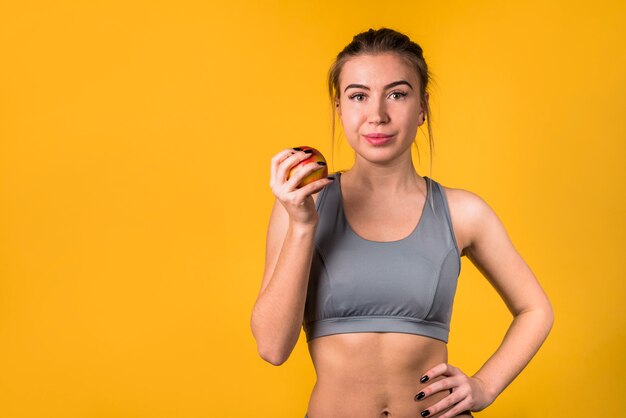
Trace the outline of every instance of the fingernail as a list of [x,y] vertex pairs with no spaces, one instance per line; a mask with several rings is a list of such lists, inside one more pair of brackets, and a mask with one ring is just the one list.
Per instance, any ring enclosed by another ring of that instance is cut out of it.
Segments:
[[425,397],[425,393],[423,392],[421,392],[416,395],[415,400],[420,400]]
[[420,380],[421,383],[423,383],[429,380],[428,376],[423,376]]
[[424,417],[429,416],[427,415],[431,415],[430,414],[429,410],[424,410],[426,411],[421,412],[421,416]]
[[318,161],[317,164],[321,166],[325,166],[326,164],[326,162],[320,161]]
[[309,149],[303,151],[308,154],[314,153],[313,152],[313,150]]
[[328,176],[327,179],[331,180],[335,180],[335,178],[330,176]]
[[293,150],[298,151],[302,151],[302,149],[298,147],[297,148],[293,148]]

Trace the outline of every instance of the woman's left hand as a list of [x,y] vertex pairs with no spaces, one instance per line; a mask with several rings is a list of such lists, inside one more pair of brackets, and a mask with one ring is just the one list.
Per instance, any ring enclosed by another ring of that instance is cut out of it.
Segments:
[[445,390],[450,391],[449,395],[439,401],[427,409],[428,413],[422,412],[422,417],[432,416],[452,406],[454,406],[438,418],[451,418],[456,416],[462,412],[469,410],[473,412],[480,411],[484,409],[493,402],[488,393],[486,386],[483,381],[475,377],[469,377],[459,369],[447,363],[441,363],[428,370],[421,380],[424,383],[437,377],[442,376],[446,377],[425,387],[418,397],[417,401],[422,400],[435,393]]

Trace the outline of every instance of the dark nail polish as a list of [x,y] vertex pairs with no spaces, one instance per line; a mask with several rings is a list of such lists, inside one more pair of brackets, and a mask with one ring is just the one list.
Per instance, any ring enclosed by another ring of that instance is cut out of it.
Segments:
[[302,151],[302,149],[300,148],[293,148],[293,150],[298,151]]
[[303,151],[308,154],[312,154],[313,152],[313,150],[309,149]]
[[421,383],[423,383],[429,380],[428,376],[423,376],[420,380]]
[[335,178],[330,176],[328,176],[327,179],[331,180],[335,180]]
[[424,392],[420,392],[415,398],[415,400],[420,400],[425,397],[425,393]]
[[430,414],[429,410],[424,410],[426,411],[421,412],[421,416],[423,417],[427,417],[429,414],[430,416]]
[[326,162],[320,161],[318,161],[317,164],[321,166],[325,166],[326,164]]

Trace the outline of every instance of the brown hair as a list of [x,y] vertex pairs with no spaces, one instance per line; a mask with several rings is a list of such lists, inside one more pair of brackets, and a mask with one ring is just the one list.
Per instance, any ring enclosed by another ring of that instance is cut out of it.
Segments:
[[[430,176],[432,176],[432,159],[434,144],[431,123],[431,115],[429,105],[425,98],[431,76],[424,58],[422,48],[406,35],[388,28],[381,28],[377,30],[371,29],[354,36],[352,41],[337,55],[328,72],[328,89],[330,100],[332,124],[331,128],[332,150],[332,157],[334,161],[334,148],[336,112],[336,103],[340,97],[339,80],[343,66],[351,58],[362,55],[371,55],[389,53],[394,53],[403,58],[407,65],[415,70],[420,82],[420,98],[424,105],[427,126],[430,151]],[[420,159],[419,148],[415,140],[414,143]],[[432,186],[429,192],[431,198],[431,207],[433,206],[432,199]]]

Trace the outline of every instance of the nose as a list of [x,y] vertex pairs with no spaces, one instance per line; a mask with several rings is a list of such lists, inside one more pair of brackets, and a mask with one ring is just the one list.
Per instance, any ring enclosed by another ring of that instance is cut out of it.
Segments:
[[371,100],[370,102],[371,104],[369,112],[368,122],[374,124],[378,124],[387,123],[389,120],[389,115],[387,114],[384,99],[380,99],[378,100]]

